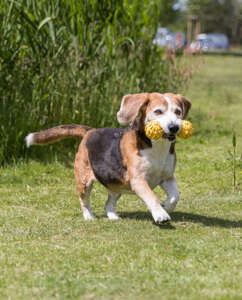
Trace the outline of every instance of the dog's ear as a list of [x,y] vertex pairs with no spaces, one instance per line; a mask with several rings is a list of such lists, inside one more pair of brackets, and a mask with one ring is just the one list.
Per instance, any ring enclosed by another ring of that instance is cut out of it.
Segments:
[[187,116],[191,107],[191,102],[188,100],[183,96],[179,94],[178,93],[179,101],[180,101],[182,105],[183,115],[183,119],[186,119]]
[[142,93],[138,94],[129,94],[124,96],[121,103],[120,109],[117,114],[117,118],[119,123],[122,125],[126,125],[131,123],[138,115],[142,108],[143,106],[147,104],[149,100],[148,97],[148,93]]

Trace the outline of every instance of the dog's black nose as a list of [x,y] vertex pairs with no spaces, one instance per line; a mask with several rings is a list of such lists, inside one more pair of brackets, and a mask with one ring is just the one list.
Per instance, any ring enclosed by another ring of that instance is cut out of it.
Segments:
[[177,133],[179,129],[179,126],[175,124],[171,123],[168,127],[169,131],[173,134]]

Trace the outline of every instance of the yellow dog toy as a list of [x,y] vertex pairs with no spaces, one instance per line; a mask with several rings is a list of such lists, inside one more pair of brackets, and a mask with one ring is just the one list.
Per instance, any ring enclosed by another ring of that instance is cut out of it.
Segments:
[[[145,125],[145,133],[148,138],[156,140],[163,136],[164,132],[158,121],[152,121]],[[188,137],[192,136],[194,129],[192,123],[186,120],[182,120],[182,124],[180,132],[178,133],[178,137],[185,139],[190,138]]]

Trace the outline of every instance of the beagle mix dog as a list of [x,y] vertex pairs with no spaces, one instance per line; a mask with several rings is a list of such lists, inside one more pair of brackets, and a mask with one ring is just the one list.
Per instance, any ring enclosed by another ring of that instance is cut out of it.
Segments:
[[[76,182],[84,219],[89,220],[94,218],[91,208],[89,197],[93,183],[96,179],[108,189],[108,199],[106,203],[106,212],[109,219],[115,220],[119,218],[116,212],[116,203],[122,193],[136,193],[144,202],[151,213],[155,222],[160,223],[169,221],[170,217],[168,213],[174,210],[179,199],[179,194],[174,174],[176,163],[175,145],[176,135],[181,130],[181,122],[188,114],[191,104],[186,98],[179,94],[167,93],[163,94],[157,93],[142,93],[138,94],[130,94],[123,97],[120,109],[117,115],[118,120],[121,125],[129,125],[125,128],[103,128],[97,129],[80,125],[61,125],[47,130],[29,134],[26,138],[27,147],[36,144],[48,144],[64,138],[73,137],[81,137],[82,141],[77,152],[74,166]],[[165,132],[162,138],[158,140],[151,140],[144,134],[144,125],[153,120],[158,121]],[[167,199],[162,205],[153,190],[159,184],[167,194]]]

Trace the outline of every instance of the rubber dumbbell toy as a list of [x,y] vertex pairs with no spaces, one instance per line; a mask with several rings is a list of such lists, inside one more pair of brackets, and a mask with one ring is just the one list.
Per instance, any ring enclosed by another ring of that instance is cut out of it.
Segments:
[[[147,123],[145,127],[145,133],[148,138],[152,139],[157,140],[163,136],[165,132],[158,121],[152,121],[148,123]],[[190,138],[188,137],[192,136],[194,129],[192,123],[186,120],[182,120],[182,123],[180,132],[178,133],[178,137],[185,139]]]

